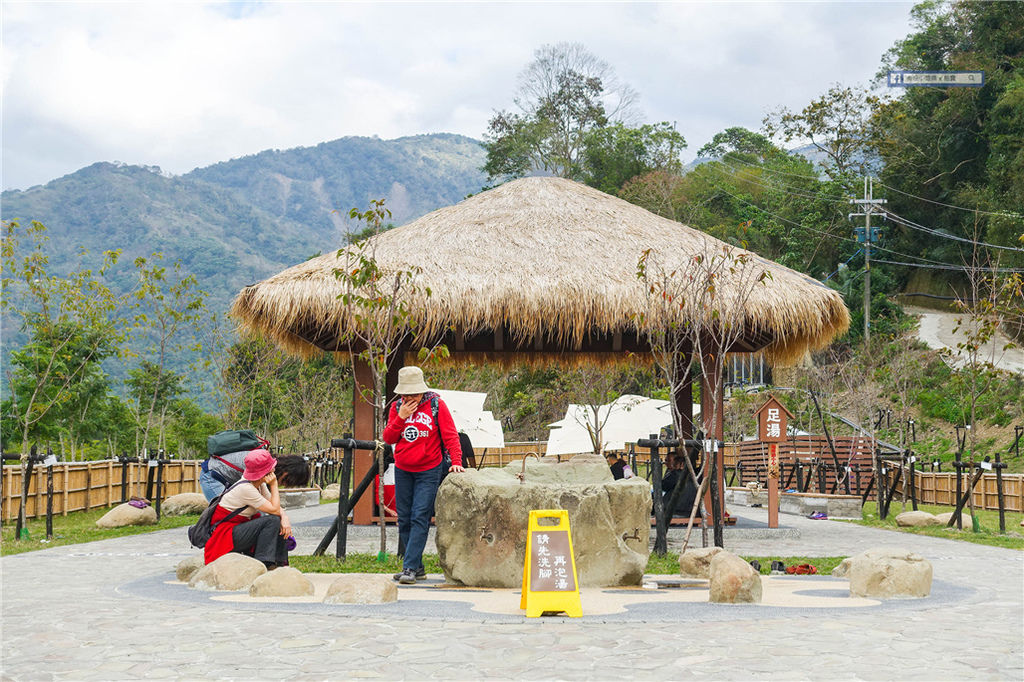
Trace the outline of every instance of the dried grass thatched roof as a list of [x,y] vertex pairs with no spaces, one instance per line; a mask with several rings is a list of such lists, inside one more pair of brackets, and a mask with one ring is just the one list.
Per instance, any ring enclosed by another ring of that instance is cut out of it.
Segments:
[[[662,264],[682,263],[726,245],[709,235],[583,185],[565,179],[532,177],[513,181],[373,237],[376,261],[385,272],[421,267],[420,283],[432,291],[412,303],[423,335],[438,334],[457,324],[468,334],[503,327],[519,338],[532,338],[537,332],[569,344],[594,331],[611,332],[631,329],[649,302],[636,274],[638,259],[647,248]],[[244,289],[233,302],[232,314],[246,330],[267,336],[287,350],[304,355],[315,351],[310,330],[320,338],[338,338],[346,316],[338,296],[342,287],[332,273],[340,263],[333,250]],[[746,326],[773,340],[767,350],[774,361],[788,362],[800,358],[807,350],[822,347],[848,328],[849,314],[839,294],[810,277],[754,255],[749,266],[772,273],[765,285],[755,289],[743,306]],[[722,292],[729,292],[728,276],[720,284]]]

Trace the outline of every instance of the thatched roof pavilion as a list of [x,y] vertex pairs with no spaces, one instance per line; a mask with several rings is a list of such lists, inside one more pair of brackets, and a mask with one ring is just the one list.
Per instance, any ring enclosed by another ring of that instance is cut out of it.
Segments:
[[[493,359],[512,353],[531,356],[643,351],[646,345],[635,329],[635,316],[648,306],[635,272],[640,254],[649,248],[664,262],[680,261],[725,245],[711,236],[584,185],[560,178],[532,177],[513,181],[374,237],[377,264],[385,271],[422,267],[419,282],[433,293],[412,303],[423,337],[435,339],[444,334],[452,353],[477,353]],[[344,350],[340,340],[344,317],[337,296],[343,290],[332,274],[339,262],[333,250],[244,289],[233,302],[232,313],[245,329],[273,339],[281,347],[297,354]],[[750,294],[743,311],[746,332],[732,351],[748,352],[764,348],[775,363],[796,361],[808,350],[822,347],[848,328],[849,314],[839,294],[814,279],[752,254],[750,266],[771,272],[771,279]]]
[[[565,179],[532,177],[513,181],[373,237],[376,264],[386,273],[419,268],[418,283],[432,293],[411,302],[420,338],[402,350],[411,350],[424,342],[444,341],[454,359],[563,361],[600,358],[624,358],[626,352],[649,352],[645,336],[637,330],[635,318],[650,304],[637,274],[638,260],[647,249],[668,269],[727,246],[713,237],[586,186]],[[795,361],[810,349],[822,347],[848,328],[849,314],[839,294],[809,277],[752,254],[746,267],[771,273],[766,283],[736,300],[730,294],[737,287],[727,276],[719,280],[716,306],[738,313],[744,331],[730,352],[765,351],[775,363]],[[338,296],[344,288],[333,273],[342,263],[333,250],[244,289],[233,303],[232,314],[246,331],[266,336],[286,350],[302,355],[349,350],[342,341],[346,316]],[[374,432],[374,407],[355,399],[355,436],[370,441]],[[683,415],[683,437],[693,435],[691,386],[679,387],[674,399]],[[703,405],[704,431],[722,438],[722,410]],[[355,524],[371,523],[374,508],[366,495],[353,510]],[[702,380],[721,382],[721,356],[703,367]],[[366,364],[355,363],[356,394],[371,382]],[[355,475],[361,477],[374,464],[369,453],[356,453]],[[387,384],[390,392],[405,354],[399,353]],[[703,390],[702,401],[715,394],[721,408],[722,391]],[[676,314],[682,318],[696,313],[688,309]]]

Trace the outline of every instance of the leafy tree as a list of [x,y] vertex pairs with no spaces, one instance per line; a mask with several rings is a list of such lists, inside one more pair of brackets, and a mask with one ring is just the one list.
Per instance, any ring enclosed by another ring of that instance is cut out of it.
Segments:
[[60,278],[48,272],[48,257],[44,250],[47,240],[45,226],[35,221],[24,231],[17,222],[4,223],[2,298],[3,313],[17,317],[30,338],[29,344],[11,354],[12,370],[8,375],[10,419],[18,426],[24,462],[32,438],[55,433],[55,425],[50,419],[62,408],[72,409],[97,391],[97,383],[102,381],[99,362],[119,352],[125,337],[124,326],[117,323],[114,314],[121,300],[105,285],[104,276],[117,261],[118,251],[106,251],[101,270],[80,269]]
[[483,168],[490,178],[525,175],[535,169],[571,179],[579,175],[587,136],[592,131],[606,125],[609,120],[600,99],[604,89],[600,80],[571,70],[556,75],[556,90],[544,94],[530,111],[519,113],[498,112],[489,122],[485,145],[489,156]]
[[156,361],[144,361],[139,373],[133,374],[130,383],[133,389],[145,386],[146,394],[136,393],[135,407],[141,433],[140,446],[149,447],[150,433],[155,420],[159,427],[158,442],[163,440],[163,420],[158,415],[167,402],[175,397],[171,390],[181,391],[180,378],[166,371],[169,355],[188,347],[195,352],[202,350],[195,339],[195,332],[203,317],[207,293],[199,288],[195,275],[183,275],[181,263],[177,262],[169,269],[162,265],[163,255],[155,252],[150,258],[136,258],[135,265],[138,270],[139,285],[134,294],[139,307],[136,319],[139,328],[150,342],[148,349]]
[[[101,269],[95,275],[91,269],[75,270],[63,278],[48,273],[48,258],[44,250],[47,239],[44,225],[34,221],[23,231],[17,222],[3,223],[2,265],[2,291],[0,310],[19,319],[21,329],[29,334],[30,341],[24,348],[12,354],[12,369],[8,378],[10,419],[20,433],[22,468],[27,466],[31,437],[54,431],[53,417],[59,409],[81,402],[85,392],[95,392],[99,361],[117,353],[125,336],[123,328],[115,322],[113,314],[120,302],[103,280],[107,270],[117,262],[118,252],[105,252]],[[23,489],[19,515],[19,528],[24,526],[25,494]]]
[[[702,252],[682,260],[650,249],[643,252],[637,263],[637,277],[646,297],[644,312],[637,317],[637,327],[649,343],[654,362],[669,390],[673,426],[677,435],[685,432],[683,418],[675,398],[692,379],[694,359],[704,368],[717,368],[718,376],[705,383],[712,394],[705,396],[702,418],[706,424],[714,424],[723,417],[719,407],[723,388],[720,376],[726,354],[742,336],[747,327],[747,306],[754,293],[771,279],[771,275],[749,253],[727,245],[717,247],[708,242]],[[718,490],[717,458],[709,453],[703,459],[700,475],[694,470],[688,457],[683,458],[688,472],[698,490],[684,545],[685,550],[694,516],[705,485],[710,485],[715,531],[715,545],[723,546],[721,508],[720,501],[724,491]],[[667,521],[662,515],[654,551],[664,555]],[[660,501],[655,497],[655,510],[661,509]]]
[[633,125],[635,93],[617,80],[612,68],[578,44],[561,43],[542,47],[535,54],[535,58],[519,76],[519,86],[514,100],[518,111],[499,111],[489,121],[484,144],[488,158],[483,168],[490,180],[519,177],[533,173],[546,173],[581,181],[607,192],[616,192],[632,176],[656,170],[680,171],[679,151],[686,146],[683,137],[668,123]]
[[[375,407],[375,439],[383,430],[386,418],[385,401],[385,385],[389,363],[405,341],[413,336],[418,322],[412,312],[413,302],[420,297],[429,297],[430,289],[419,285],[420,268],[416,267],[387,271],[381,268],[376,259],[376,241],[370,238],[339,250],[337,256],[340,266],[334,269],[334,275],[342,283],[344,290],[339,297],[345,317],[342,326],[345,336],[344,342],[354,357],[366,363],[371,371],[373,386],[363,392],[362,399]],[[364,223],[378,233],[391,214],[382,200],[372,200],[366,212],[351,208],[350,217]],[[436,354],[447,355],[447,349],[442,346],[421,350],[421,359],[432,359]]]
[[[176,399],[183,393],[185,377],[173,371],[161,368],[158,364],[142,359],[138,368],[129,371],[129,377],[126,383],[131,398],[136,407],[146,405],[147,425],[141,441],[141,446],[155,449],[166,449],[164,430],[167,422],[168,410]],[[150,428],[154,421],[157,427],[157,440],[152,444],[148,439]]]
[[679,173],[682,167],[679,154],[686,145],[685,138],[668,122],[630,127],[620,122],[591,130],[585,138],[583,179],[587,184],[607,193],[615,194],[631,178],[652,172]]
[[763,121],[763,127],[769,137],[777,137],[787,142],[807,140],[826,156],[823,171],[835,180],[846,179],[852,175],[867,173],[867,153],[870,142],[872,110],[880,104],[879,99],[862,89],[835,84],[824,94],[811,102],[801,112],[794,112],[784,107],[768,114]]
[[216,416],[206,413],[194,400],[187,398],[180,398],[170,402],[162,413],[170,417],[166,428],[164,449],[183,458],[194,458],[201,459],[206,457],[206,440],[209,435],[226,428],[223,421]]
[[284,403],[284,368],[288,361],[287,355],[263,338],[248,338],[237,342],[226,351],[227,358],[222,370],[226,396],[224,422],[238,428],[252,428],[261,433],[268,434],[286,427],[290,421]]
[[760,162],[779,157],[786,153],[773,144],[770,139],[765,136],[742,127],[731,127],[714,135],[711,141],[704,145],[698,152],[698,157],[708,158],[725,156],[731,153],[753,156]]

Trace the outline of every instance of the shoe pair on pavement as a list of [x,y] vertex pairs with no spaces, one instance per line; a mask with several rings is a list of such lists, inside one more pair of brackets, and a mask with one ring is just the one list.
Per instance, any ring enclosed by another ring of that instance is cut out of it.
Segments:
[[794,575],[812,575],[817,574],[817,570],[815,566],[807,564],[796,565],[790,566],[785,569],[787,574]]
[[421,568],[417,570],[409,569],[405,569],[401,572],[393,575],[393,579],[401,584],[414,584],[419,580],[426,580],[426,572],[424,568]]

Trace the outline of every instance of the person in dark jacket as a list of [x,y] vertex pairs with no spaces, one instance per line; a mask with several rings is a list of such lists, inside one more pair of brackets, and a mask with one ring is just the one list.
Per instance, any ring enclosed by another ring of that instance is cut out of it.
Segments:
[[[683,455],[676,455],[671,458],[668,470],[662,480],[662,487],[663,503],[666,509],[673,516],[682,516],[689,517],[696,497],[696,487],[685,466]],[[668,510],[670,498],[676,486],[681,484],[684,486],[678,499],[675,510]],[[695,517],[700,517],[700,510],[698,509]]]

